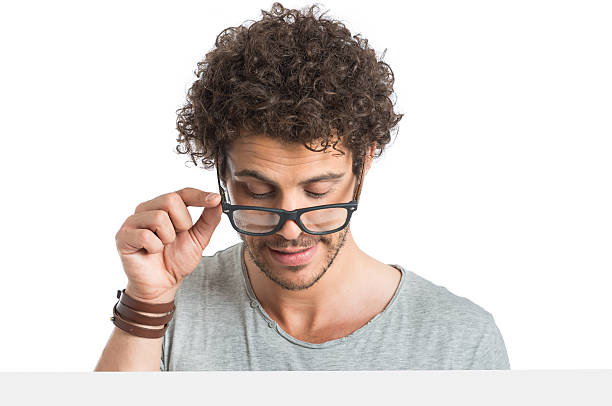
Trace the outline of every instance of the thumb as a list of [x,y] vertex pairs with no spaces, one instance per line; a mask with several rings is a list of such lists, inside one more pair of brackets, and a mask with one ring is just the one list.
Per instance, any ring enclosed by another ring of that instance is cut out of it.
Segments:
[[220,201],[220,196],[217,194],[211,194],[211,198],[207,203],[201,215],[191,229],[192,234],[202,249],[203,250],[208,245],[214,231],[220,222],[221,219],[222,209]]

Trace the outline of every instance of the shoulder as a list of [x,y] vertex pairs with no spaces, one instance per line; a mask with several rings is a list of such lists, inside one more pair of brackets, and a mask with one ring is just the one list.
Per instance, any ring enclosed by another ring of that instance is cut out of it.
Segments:
[[485,324],[490,322],[492,316],[489,312],[479,305],[467,298],[454,293],[443,286],[438,285],[411,271],[405,270],[406,281],[403,286],[403,296],[410,304],[414,313],[425,318],[434,318],[440,322],[444,322],[452,324],[460,323],[473,325],[476,324]]
[[405,270],[406,280],[402,291],[404,308],[410,316],[411,321],[417,330],[417,336],[427,342],[442,345],[457,354],[458,359],[464,360],[457,364],[470,369],[509,369],[509,363],[503,339],[492,314],[481,306],[469,299],[454,293],[445,287],[436,284],[422,277],[411,271]]

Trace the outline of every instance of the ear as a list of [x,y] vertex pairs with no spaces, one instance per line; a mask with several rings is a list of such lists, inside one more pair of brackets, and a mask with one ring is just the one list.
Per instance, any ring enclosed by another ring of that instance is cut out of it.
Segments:
[[375,151],[377,145],[375,141],[368,149],[366,156],[366,163],[364,176],[366,175],[369,170],[372,164]]

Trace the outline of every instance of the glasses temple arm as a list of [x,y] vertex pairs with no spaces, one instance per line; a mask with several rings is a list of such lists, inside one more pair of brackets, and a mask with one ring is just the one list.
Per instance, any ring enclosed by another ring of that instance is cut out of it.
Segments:
[[363,183],[363,179],[365,171],[365,164],[366,160],[365,157],[364,157],[360,175],[358,180],[358,184],[357,188],[355,192],[354,199],[356,201],[358,201]]
[[224,192],[224,189],[221,184],[220,180],[219,165],[219,161],[217,156],[216,163],[217,180],[218,184],[219,190],[220,197],[221,195],[222,202],[227,202],[227,199]]

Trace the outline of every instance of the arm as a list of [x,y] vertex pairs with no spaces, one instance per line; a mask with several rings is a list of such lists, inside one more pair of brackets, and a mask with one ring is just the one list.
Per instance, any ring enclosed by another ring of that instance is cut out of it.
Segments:
[[[94,371],[160,371],[160,362],[162,350],[162,343],[163,337],[153,339],[134,336],[122,330],[115,326],[110,337],[96,366]],[[174,300],[174,292],[173,294],[150,301],[148,303],[166,303]],[[163,328],[163,326],[147,326],[134,323],[130,323],[143,328]],[[143,315],[159,316],[155,314],[139,312]],[[127,288],[126,293],[130,294]]]

